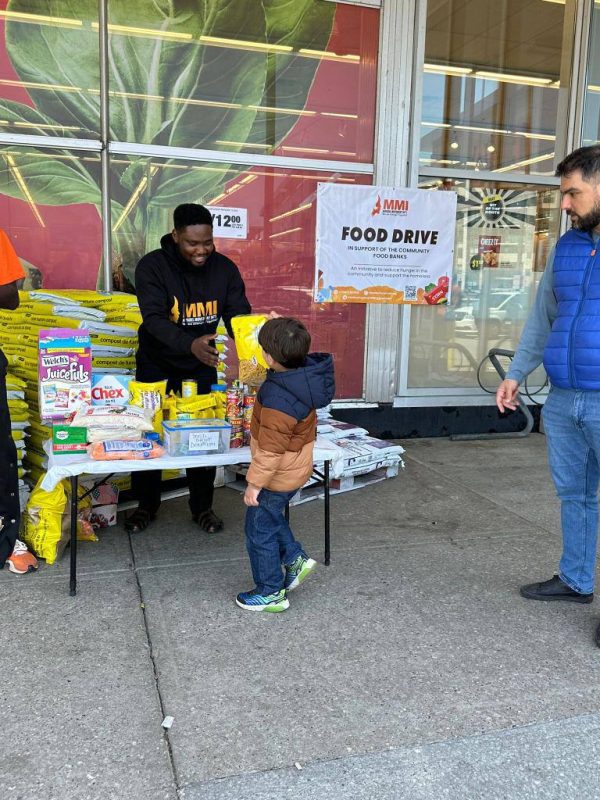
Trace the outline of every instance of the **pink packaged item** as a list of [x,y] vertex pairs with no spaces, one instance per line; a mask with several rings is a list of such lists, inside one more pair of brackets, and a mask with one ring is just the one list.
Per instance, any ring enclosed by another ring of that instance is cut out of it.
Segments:
[[78,409],[81,403],[91,403],[91,383],[92,367],[90,337],[88,330],[63,328],[39,330],[38,384],[40,416],[42,420],[65,419]]

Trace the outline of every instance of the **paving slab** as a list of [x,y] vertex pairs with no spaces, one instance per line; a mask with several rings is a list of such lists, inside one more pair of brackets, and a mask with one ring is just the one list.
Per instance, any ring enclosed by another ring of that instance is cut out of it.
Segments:
[[161,728],[162,716],[134,574],[116,576],[105,573],[99,581],[82,580],[79,596],[70,598],[65,581],[37,579],[43,576],[14,577],[1,594],[3,610],[0,632],[1,702],[3,721],[3,744],[0,750],[0,796],[5,800],[114,800],[139,800],[143,798],[175,800],[176,796],[168,747]]
[[597,765],[599,752],[600,716],[587,715],[568,720],[529,726],[515,730],[430,744],[422,747],[402,748],[360,757],[349,757],[264,772],[246,773],[229,778],[186,786],[181,793],[182,800],[276,800],[301,797],[305,800],[397,800],[404,797],[414,800],[489,800],[496,797],[505,800],[575,800],[598,797]]
[[[411,471],[416,463],[447,477],[454,484],[496,503],[503,509],[511,511],[526,519],[559,532],[559,505],[547,466],[546,439],[542,434],[532,434],[526,438],[471,441],[454,441],[450,439],[425,439],[402,442],[407,451],[405,457]],[[535,492],[535,502],[531,497]]]

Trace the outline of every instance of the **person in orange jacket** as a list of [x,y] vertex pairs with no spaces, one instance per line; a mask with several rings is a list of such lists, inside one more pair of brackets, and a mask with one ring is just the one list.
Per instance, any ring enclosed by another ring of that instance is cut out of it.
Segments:
[[[7,563],[9,570],[17,574],[23,574],[37,569],[37,560],[27,549],[26,545],[17,538],[20,522],[20,506],[18,484],[17,453],[11,430],[11,425],[6,386],[7,359],[0,348],[0,536],[0,569]],[[0,229],[0,309],[14,310],[19,306],[18,281],[25,277],[23,269],[6,233]]]

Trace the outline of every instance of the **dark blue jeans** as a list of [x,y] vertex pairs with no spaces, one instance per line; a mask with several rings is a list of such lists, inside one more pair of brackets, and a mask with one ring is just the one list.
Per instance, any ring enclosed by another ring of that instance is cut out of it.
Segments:
[[283,492],[275,492],[263,488],[258,495],[259,505],[247,507],[245,525],[246,543],[256,588],[260,594],[267,595],[281,590],[284,585],[284,577],[281,564],[289,565],[303,552],[301,544],[296,541],[284,515],[285,505],[297,491]]

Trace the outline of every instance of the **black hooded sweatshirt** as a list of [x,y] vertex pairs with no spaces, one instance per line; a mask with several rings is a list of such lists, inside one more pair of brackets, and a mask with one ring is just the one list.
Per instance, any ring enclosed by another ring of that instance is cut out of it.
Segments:
[[237,266],[229,259],[215,250],[201,267],[194,266],[181,256],[170,233],[161,238],[161,248],[148,253],[138,263],[135,273],[136,292],[143,321],[139,331],[138,368],[141,362],[152,365],[167,378],[195,377],[214,373],[214,369],[200,362],[191,352],[192,342],[198,337],[216,332],[218,321],[222,318],[231,336],[230,319],[237,315],[250,313],[251,307],[246,297],[244,283]]

